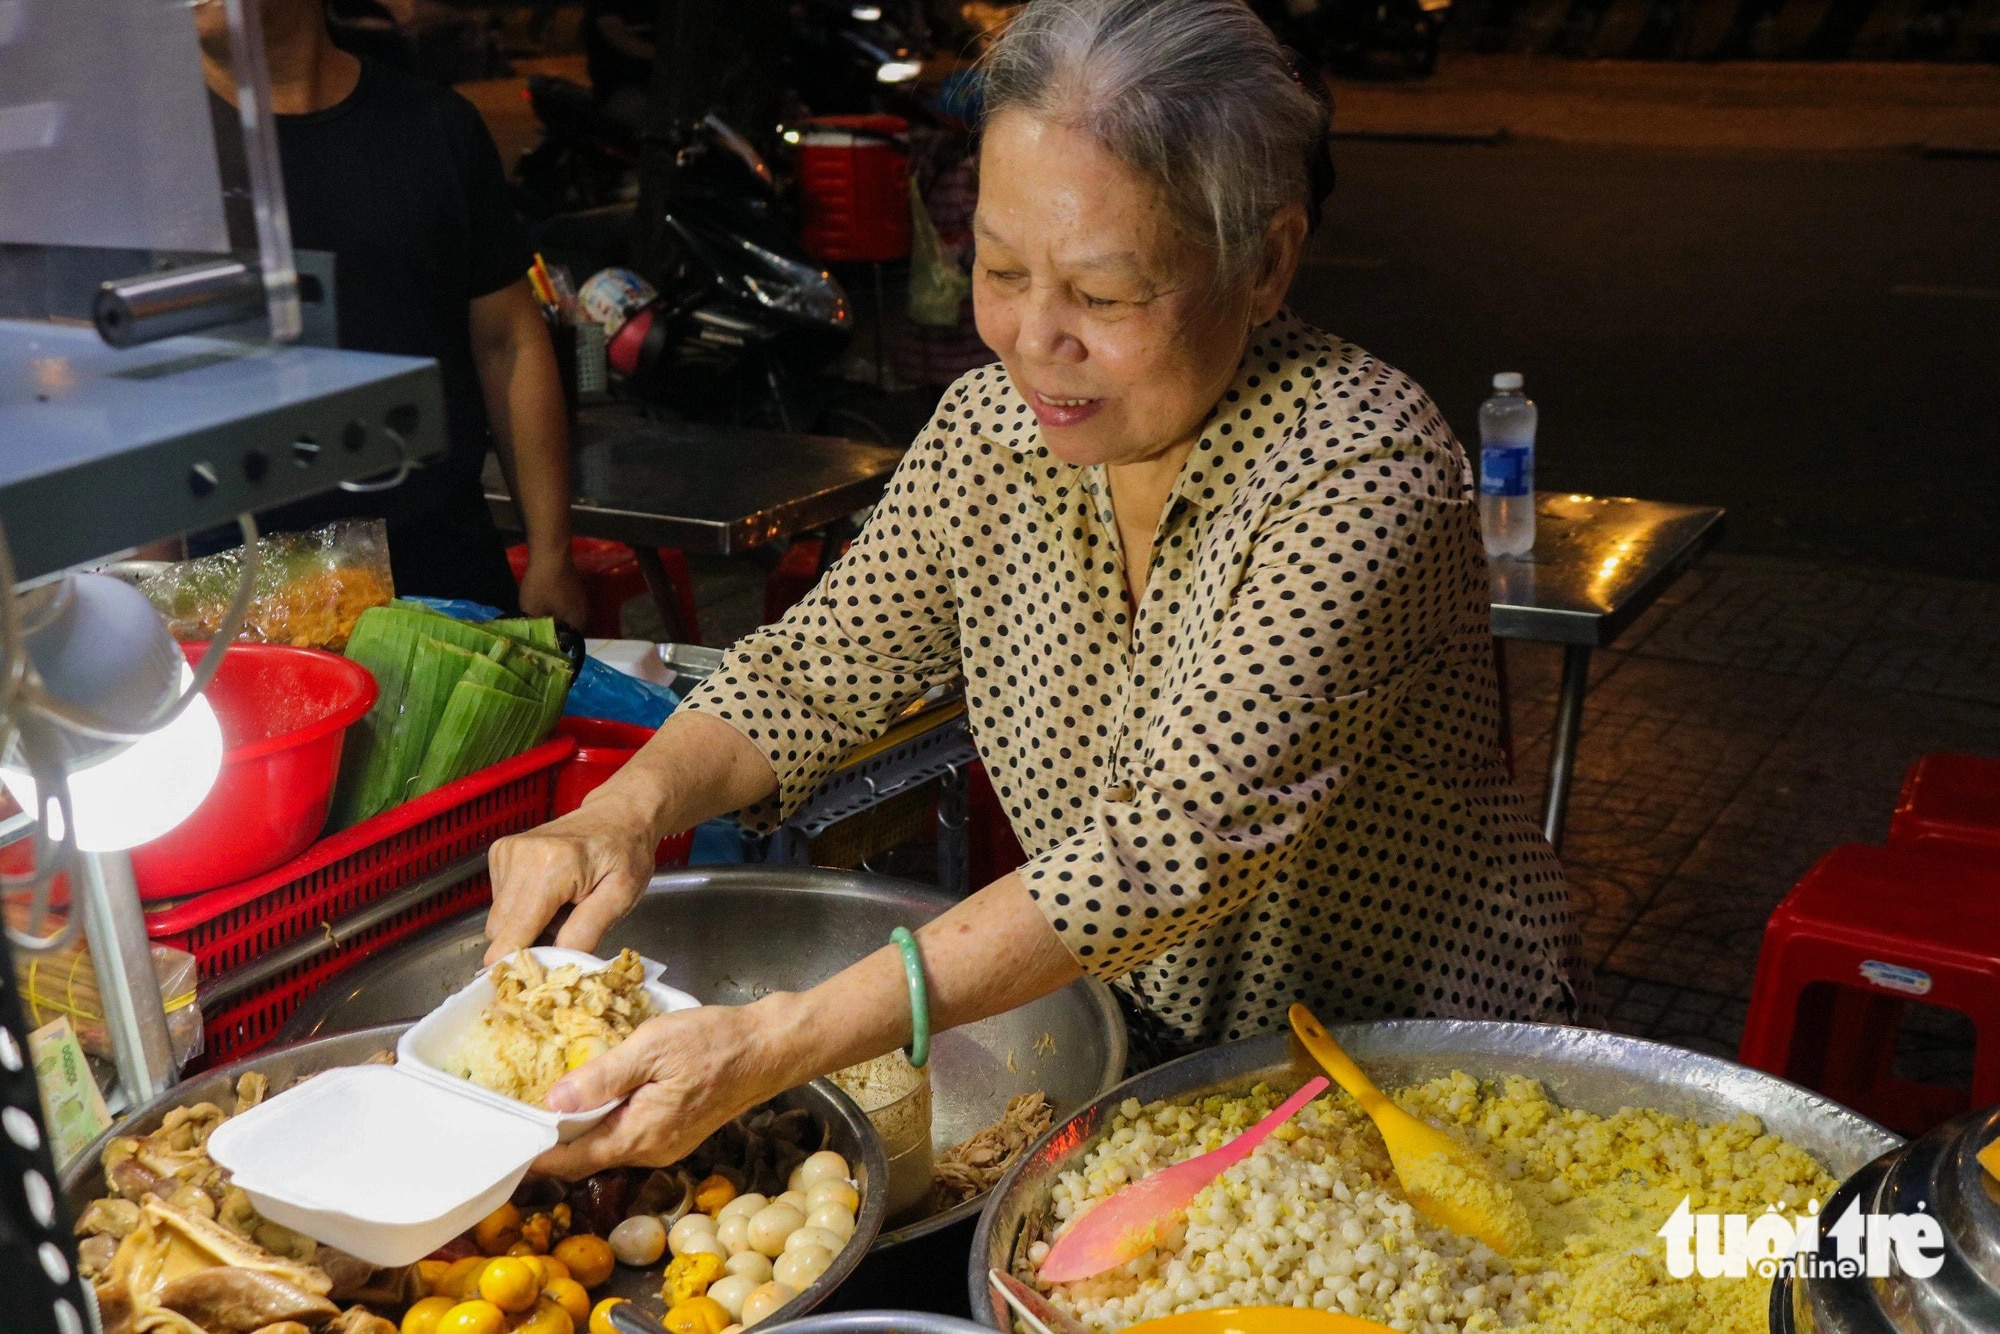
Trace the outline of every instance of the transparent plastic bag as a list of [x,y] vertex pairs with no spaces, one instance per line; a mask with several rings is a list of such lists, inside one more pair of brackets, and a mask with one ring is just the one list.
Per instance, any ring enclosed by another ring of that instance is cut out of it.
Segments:
[[[14,958],[17,989],[30,1026],[38,1028],[59,1016],[68,1017],[83,1049],[93,1056],[113,1060],[115,1055],[104,1017],[95,970],[87,948],[79,937],[63,950],[41,954],[16,951]],[[195,956],[154,943],[151,947],[153,970],[159,983],[176,1064],[184,1065],[203,1048],[203,1015],[196,998],[198,977]]]
[[946,250],[913,177],[910,186],[912,229],[908,313],[913,322],[923,326],[951,328],[957,326],[962,302],[972,289],[969,277],[961,271]]
[[[394,593],[385,525],[379,520],[342,520],[308,532],[274,534],[260,540],[256,593],[238,640],[338,650],[344,647],[361,612],[392,600]],[[238,587],[243,553],[239,547],[197,559],[175,563],[138,581],[141,589],[161,613],[177,639],[196,642],[213,637]]]

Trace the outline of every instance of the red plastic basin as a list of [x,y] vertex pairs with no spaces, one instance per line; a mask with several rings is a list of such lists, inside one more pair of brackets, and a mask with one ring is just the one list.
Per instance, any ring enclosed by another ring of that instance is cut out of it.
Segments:
[[[574,738],[579,749],[558,771],[555,785],[553,814],[558,817],[579,808],[585,796],[603,784],[655,734],[652,728],[609,720],[564,716],[558,720],[553,735]],[[656,867],[684,865],[691,851],[693,830],[662,839],[656,852]]]
[[[190,817],[165,836],[131,850],[131,860],[142,898],[152,900],[193,894],[253,877],[298,855],[317,838],[325,822],[347,728],[366,714],[377,698],[378,685],[366,668],[333,653],[281,645],[233,644],[207,692],[220,724],[225,744],[223,765],[213,790]],[[206,645],[182,645],[191,663],[198,660]]]

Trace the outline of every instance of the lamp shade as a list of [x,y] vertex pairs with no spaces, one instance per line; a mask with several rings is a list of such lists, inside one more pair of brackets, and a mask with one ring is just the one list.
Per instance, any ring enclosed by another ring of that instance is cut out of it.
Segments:
[[[39,592],[24,626],[27,651],[47,693],[134,730],[192,683],[193,674],[157,612],[138,590],[105,575],[69,575]],[[88,852],[118,851],[158,838],[192,814],[215,783],[222,762],[223,740],[218,720],[206,697],[198,697],[165,727],[127,743],[106,743],[62,731],[77,846]],[[37,787],[17,749],[10,751],[0,769],[0,781],[25,811],[39,811]]]
[[[221,768],[224,746],[219,722],[206,697],[199,697],[165,728],[111,752],[69,775],[71,807],[76,823],[76,845],[86,853],[128,849],[162,836],[190,816],[212,789]],[[37,811],[37,786],[26,770],[0,768],[0,781],[24,810]],[[182,690],[192,682],[192,670],[183,667]],[[60,837],[61,829],[50,828],[50,837]]]

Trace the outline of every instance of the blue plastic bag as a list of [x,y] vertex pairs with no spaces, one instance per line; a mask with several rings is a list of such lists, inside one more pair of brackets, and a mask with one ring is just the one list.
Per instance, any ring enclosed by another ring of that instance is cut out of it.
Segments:
[[680,694],[669,688],[620,672],[586,655],[580,675],[569,691],[564,710],[567,716],[605,719],[657,729],[680,703]]
[[702,823],[695,828],[689,861],[689,865],[740,864],[747,860],[744,844],[744,830],[734,818],[725,816]]
[[499,609],[467,600],[443,599],[419,596],[401,596],[400,601],[416,604],[443,615],[466,622],[479,623],[500,619],[502,614]]

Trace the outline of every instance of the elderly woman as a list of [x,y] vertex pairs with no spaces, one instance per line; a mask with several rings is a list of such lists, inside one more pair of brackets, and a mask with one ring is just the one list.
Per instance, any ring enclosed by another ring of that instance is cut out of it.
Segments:
[[[1283,311],[1307,230],[1307,162],[1326,125],[1266,30],[1235,0],[1034,0],[989,55],[976,232],[977,326],[1001,361],[952,385],[849,553],[786,618],[747,637],[646,748],[576,813],[495,846],[489,959],[532,942],[564,905],[574,904],[557,943],[589,949],[643,892],[657,839],[727,811],[767,829],[923,691],[962,674],[975,739],[1029,860],[918,933],[934,1024],[947,1028],[1011,1009],[1089,973],[1115,983],[1142,1044],[1161,1052],[1279,1027],[1294,1000],[1330,1019],[1417,1015],[1570,1021],[1584,992],[1564,877],[1502,765],[1477,509],[1467,460],[1430,398],[1401,373]],[[755,1101],[911,1040],[911,1007],[899,952],[888,947],[810,991],[662,1017],[556,1086],[551,1105],[574,1109],[633,1094],[594,1134],[551,1152],[543,1166],[570,1176],[613,1163],[666,1164]]]

